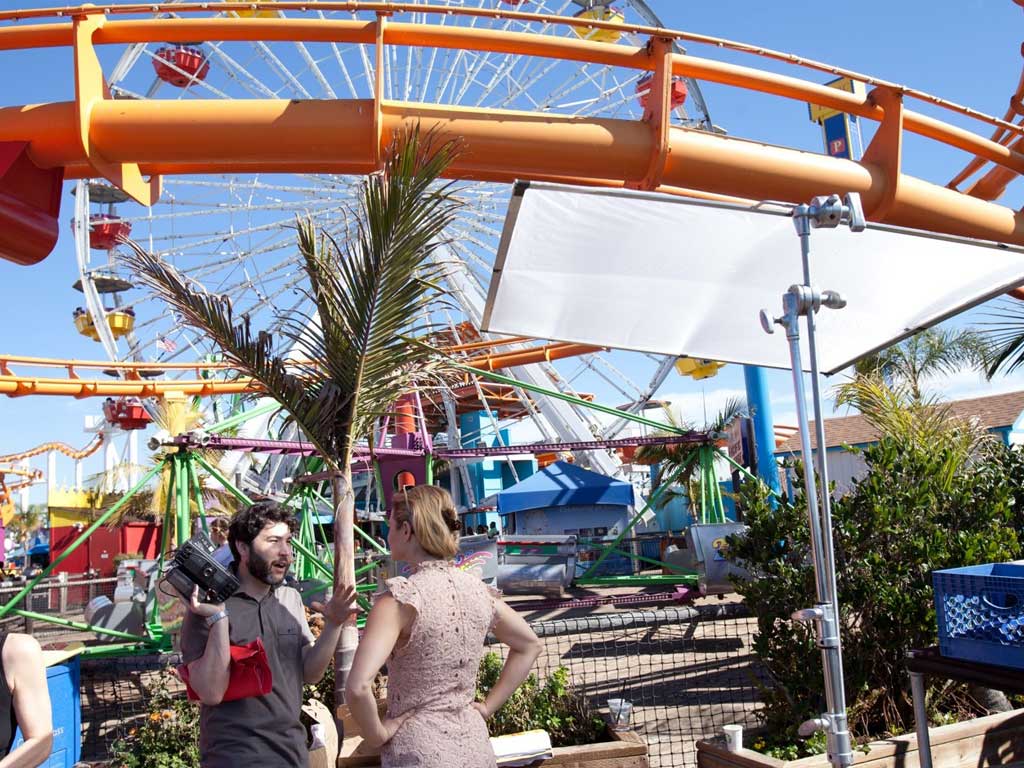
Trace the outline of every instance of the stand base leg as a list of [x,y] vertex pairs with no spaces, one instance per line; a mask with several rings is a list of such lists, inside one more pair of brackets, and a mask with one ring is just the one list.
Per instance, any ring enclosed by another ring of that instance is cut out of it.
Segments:
[[909,672],[910,678],[916,731],[918,740],[919,760],[920,768],[932,768],[932,757],[930,749],[930,740],[926,707],[924,677],[923,673]]

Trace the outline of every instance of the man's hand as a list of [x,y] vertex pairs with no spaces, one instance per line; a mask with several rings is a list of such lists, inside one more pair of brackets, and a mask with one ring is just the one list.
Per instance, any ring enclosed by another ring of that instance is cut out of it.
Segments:
[[360,609],[356,600],[357,593],[354,586],[349,586],[335,591],[330,601],[325,604],[318,602],[312,602],[311,607],[316,611],[322,613],[326,621],[339,626],[343,624],[358,613]]
[[225,609],[223,604],[209,603],[203,603],[199,601],[199,587],[195,586],[190,599],[186,601],[184,597],[178,596],[187,609],[197,616],[204,619],[212,616]]

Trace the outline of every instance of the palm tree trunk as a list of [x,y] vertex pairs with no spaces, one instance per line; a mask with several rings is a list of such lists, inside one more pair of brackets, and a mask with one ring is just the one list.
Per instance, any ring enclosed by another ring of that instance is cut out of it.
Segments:
[[[334,591],[355,585],[354,540],[354,496],[351,485],[351,472],[347,461],[342,470],[332,475],[332,492],[334,508]],[[345,691],[349,674],[358,643],[358,632],[354,616],[343,625],[338,645],[335,652],[335,707],[345,702]],[[336,717],[340,744],[344,738],[343,727],[340,720]]]

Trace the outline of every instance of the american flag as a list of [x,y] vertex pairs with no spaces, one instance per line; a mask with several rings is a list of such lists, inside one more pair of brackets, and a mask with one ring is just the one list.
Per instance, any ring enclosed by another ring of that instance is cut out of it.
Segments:
[[177,345],[173,340],[167,337],[159,337],[155,343],[156,347],[164,352],[169,354],[175,352]]

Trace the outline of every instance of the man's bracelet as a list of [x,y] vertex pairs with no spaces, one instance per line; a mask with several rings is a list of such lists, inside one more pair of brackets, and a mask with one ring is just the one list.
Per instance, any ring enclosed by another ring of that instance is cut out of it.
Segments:
[[228,614],[225,610],[221,610],[216,613],[212,615],[205,618],[205,623],[208,628],[212,628],[214,624],[223,619],[227,618]]

